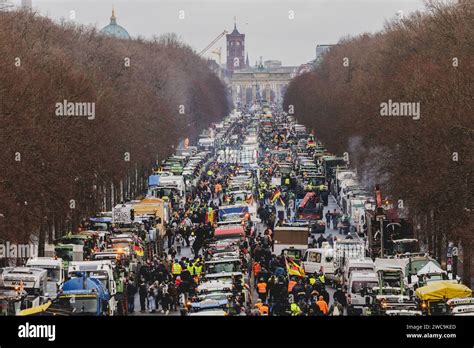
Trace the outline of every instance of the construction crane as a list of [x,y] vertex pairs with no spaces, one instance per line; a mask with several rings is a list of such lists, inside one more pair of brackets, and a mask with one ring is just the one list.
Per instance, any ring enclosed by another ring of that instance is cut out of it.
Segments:
[[219,40],[225,35],[228,33],[225,29],[221,34],[220,34],[207,46],[200,52],[199,51],[198,55],[201,56],[205,53]]
[[210,52],[214,54],[217,56],[218,56],[218,63],[220,66],[221,62],[221,53],[222,47],[219,47],[215,49]]

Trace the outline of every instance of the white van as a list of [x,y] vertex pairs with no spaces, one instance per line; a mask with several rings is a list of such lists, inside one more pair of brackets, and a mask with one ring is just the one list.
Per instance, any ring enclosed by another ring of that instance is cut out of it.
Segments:
[[329,274],[334,274],[335,270],[334,260],[334,252],[332,248],[330,248],[329,244],[323,243],[323,248],[311,248],[306,250],[303,257],[302,262],[302,266],[305,271],[305,273],[310,274],[317,272],[321,270],[325,273],[326,277]]
[[367,307],[365,297],[361,295],[361,289],[366,288],[371,289],[378,286],[378,278],[376,273],[372,271],[353,271],[350,275],[348,282],[348,293],[347,297],[348,301],[348,315],[362,314],[366,305]]

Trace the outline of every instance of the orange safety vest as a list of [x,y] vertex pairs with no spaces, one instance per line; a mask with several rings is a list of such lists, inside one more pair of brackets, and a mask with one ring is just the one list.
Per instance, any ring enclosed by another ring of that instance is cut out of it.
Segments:
[[263,305],[258,308],[261,314],[268,314],[269,312],[269,307],[267,305]]
[[325,315],[328,314],[329,311],[327,303],[324,300],[320,300],[315,303],[319,306],[320,309]]
[[266,293],[267,288],[267,284],[263,282],[257,284],[258,292],[258,293],[262,294]]
[[288,286],[288,293],[292,293],[291,292],[293,288],[297,283],[298,282],[291,280],[293,281],[289,281]]

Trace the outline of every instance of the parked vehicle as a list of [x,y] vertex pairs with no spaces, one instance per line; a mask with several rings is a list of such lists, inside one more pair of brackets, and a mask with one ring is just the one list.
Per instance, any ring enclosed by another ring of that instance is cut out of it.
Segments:
[[474,298],[472,297],[467,297],[463,298],[454,298],[447,301],[447,305],[449,306],[449,310],[452,315],[457,316],[463,316],[470,315],[470,316],[474,315]]
[[6,267],[0,269],[0,313],[4,315],[17,315],[21,310],[37,306],[43,304],[48,296],[47,289],[47,272],[45,269],[29,267]]
[[[308,247],[308,243],[309,233],[308,227],[288,226],[282,226],[284,227],[277,226],[274,231],[274,248],[273,252],[277,255],[281,254],[285,251],[291,255],[295,250],[299,250],[298,258],[301,258]],[[293,256],[297,256],[296,254]]]
[[45,244],[45,257],[52,258],[56,258],[61,259],[63,263],[63,268],[65,272],[68,268],[70,262],[75,261],[83,261],[84,257],[84,245],[64,244],[56,244],[58,245],[50,244]]
[[64,282],[65,280],[65,271],[64,267],[63,260],[59,258],[43,257],[37,257],[28,260],[26,266],[31,267],[45,269],[47,272],[47,292],[48,296],[52,298],[56,297],[57,292]]
[[416,289],[416,296],[420,301],[420,305],[423,312],[428,315],[447,315],[451,313],[448,302],[449,299],[470,298],[472,295],[472,290],[466,286],[448,281],[437,281]]
[[74,277],[64,283],[57,300],[55,302],[57,306],[72,310],[72,315],[89,315],[96,316],[113,315],[114,311],[110,306],[111,304],[111,296],[109,292],[102,282],[98,278],[91,277],[84,273],[79,272],[74,275]]
[[331,248],[328,243],[324,243],[322,248],[311,248],[306,251],[303,257],[301,264],[306,274],[310,274],[321,271],[325,273],[326,277],[330,276],[334,276],[336,270],[334,260],[334,249]]
[[359,315],[363,314],[364,308],[368,306],[365,295],[367,291],[369,291],[378,286],[378,278],[376,273],[372,271],[354,271],[351,272],[347,282],[348,288],[348,315]]
[[371,258],[363,258],[361,259],[347,259],[343,269],[342,285],[347,285],[352,272],[375,272],[375,265]]
[[100,260],[98,261],[91,261],[75,262],[71,262],[68,271],[68,275],[72,278],[74,277],[79,273],[77,272],[86,274],[89,278],[95,278],[99,280],[107,290],[110,296],[108,308],[110,316],[115,314],[117,303],[115,299],[116,289],[116,283],[114,277],[113,266],[111,260]]

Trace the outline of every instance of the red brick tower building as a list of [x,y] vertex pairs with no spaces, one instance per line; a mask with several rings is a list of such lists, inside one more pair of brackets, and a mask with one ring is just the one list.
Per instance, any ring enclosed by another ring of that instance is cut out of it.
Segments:
[[247,67],[245,59],[245,34],[242,34],[237,30],[236,23],[234,23],[234,29],[231,33],[226,35],[227,43],[227,60],[226,64],[227,74],[231,75],[233,71],[242,69]]

